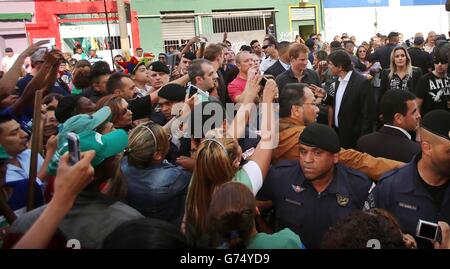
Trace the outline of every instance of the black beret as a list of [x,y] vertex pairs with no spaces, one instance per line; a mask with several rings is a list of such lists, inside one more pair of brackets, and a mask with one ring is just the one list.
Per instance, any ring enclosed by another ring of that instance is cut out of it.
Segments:
[[182,86],[178,84],[173,83],[169,83],[162,87],[158,93],[158,96],[174,102],[180,102],[185,100],[186,92],[185,88]]
[[421,127],[434,134],[442,137],[448,140],[450,140],[450,112],[443,110],[434,110],[426,114],[422,120]]
[[186,58],[192,61],[196,59],[196,55],[193,53],[189,51],[185,53],[185,55],[184,53],[182,57]]
[[153,71],[156,72],[163,72],[167,74],[171,73],[170,72],[169,69],[165,64],[160,61],[156,61],[152,63],[148,66],[148,69]]
[[305,128],[300,136],[300,143],[312,147],[316,147],[329,152],[334,153],[338,153],[340,150],[340,145],[339,138],[335,131],[330,127],[323,124],[314,123],[309,125]]

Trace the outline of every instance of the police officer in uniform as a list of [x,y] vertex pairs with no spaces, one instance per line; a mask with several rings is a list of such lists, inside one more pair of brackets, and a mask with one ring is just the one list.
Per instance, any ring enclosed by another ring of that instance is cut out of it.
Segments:
[[[450,223],[450,113],[444,110],[434,110],[426,115],[423,119],[420,130],[421,140],[421,152],[413,158],[413,160],[404,167],[387,173],[382,178],[378,184],[369,195],[364,208],[384,208],[394,215],[399,222],[403,232],[415,236],[417,226],[419,219],[435,223],[439,221]],[[416,237],[418,248],[432,248],[432,242]]]
[[346,167],[338,163],[338,153],[340,149],[339,138],[333,129],[325,125],[314,123],[305,128],[300,137],[300,153],[299,160],[281,161],[271,168],[264,184],[258,195],[258,200],[272,200],[276,219],[276,231],[288,227],[299,235],[307,248],[318,248],[325,232],[338,220],[353,211],[362,209],[372,184],[364,174]]

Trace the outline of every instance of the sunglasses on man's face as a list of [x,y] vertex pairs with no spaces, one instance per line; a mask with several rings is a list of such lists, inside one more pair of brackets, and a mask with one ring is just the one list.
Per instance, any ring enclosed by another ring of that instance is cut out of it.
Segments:
[[434,64],[440,64],[441,63],[443,65],[447,64],[449,62],[446,61],[436,60],[435,59]]

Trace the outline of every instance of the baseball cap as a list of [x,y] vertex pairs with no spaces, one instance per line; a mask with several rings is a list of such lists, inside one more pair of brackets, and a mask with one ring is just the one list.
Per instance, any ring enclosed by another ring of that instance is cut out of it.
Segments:
[[76,115],[70,118],[63,123],[65,124],[60,125],[60,129],[58,135],[58,147],[62,146],[63,144],[67,142],[67,132],[73,132],[77,134],[87,130],[94,130],[102,126],[106,123],[110,121],[112,116],[111,109],[107,106],[105,106],[100,109],[91,115],[87,114],[82,114]]
[[[79,139],[80,143],[80,151],[82,152],[90,150],[94,150],[96,154],[94,158],[91,162],[92,166],[95,167],[101,164],[104,160],[117,154],[123,151],[127,147],[128,143],[128,136],[126,132],[121,129],[117,129],[107,134],[103,135],[94,131],[90,130],[85,131],[78,134]],[[60,158],[68,151],[68,143],[66,138],[66,142],[58,147],[48,166],[47,172],[51,175],[56,175],[57,167],[58,167]]]

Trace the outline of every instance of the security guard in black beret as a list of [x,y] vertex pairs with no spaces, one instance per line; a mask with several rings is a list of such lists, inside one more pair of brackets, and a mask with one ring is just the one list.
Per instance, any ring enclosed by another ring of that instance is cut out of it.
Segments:
[[340,149],[339,138],[333,129],[325,125],[314,123],[305,128],[300,137],[300,153],[299,160],[289,161],[281,161],[271,168],[262,188],[257,197],[258,200],[272,200],[276,218],[276,231],[288,227],[299,235],[307,248],[318,248],[324,233],[339,219],[346,216],[354,210],[361,210],[371,187],[372,183],[364,174],[346,167],[338,163],[338,153]]
[[[152,121],[159,124],[163,126],[175,116],[177,115],[183,104],[186,96],[186,91],[184,87],[178,84],[173,83],[169,83],[162,87],[158,92],[158,107],[157,112],[153,113],[151,117]],[[179,103],[182,105],[175,105]]]
[[[382,177],[377,185],[370,194],[365,204],[365,208],[384,208],[393,214],[399,222],[403,232],[416,236],[416,230],[419,219],[430,222],[437,223],[439,220],[450,224],[450,112],[443,110],[435,110],[428,113],[423,119],[419,130],[421,138],[421,153],[414,157],[412,161],[405,166],[388,173]],[[419,248],[432,248],[431,241],[416,237],[417,244]]]
[[170,72],[169,68],[165,64],[160,61],[157,61],[150,63],[147,68],[152,71],[157,72],[162,72],[168,74],[170,74]]

